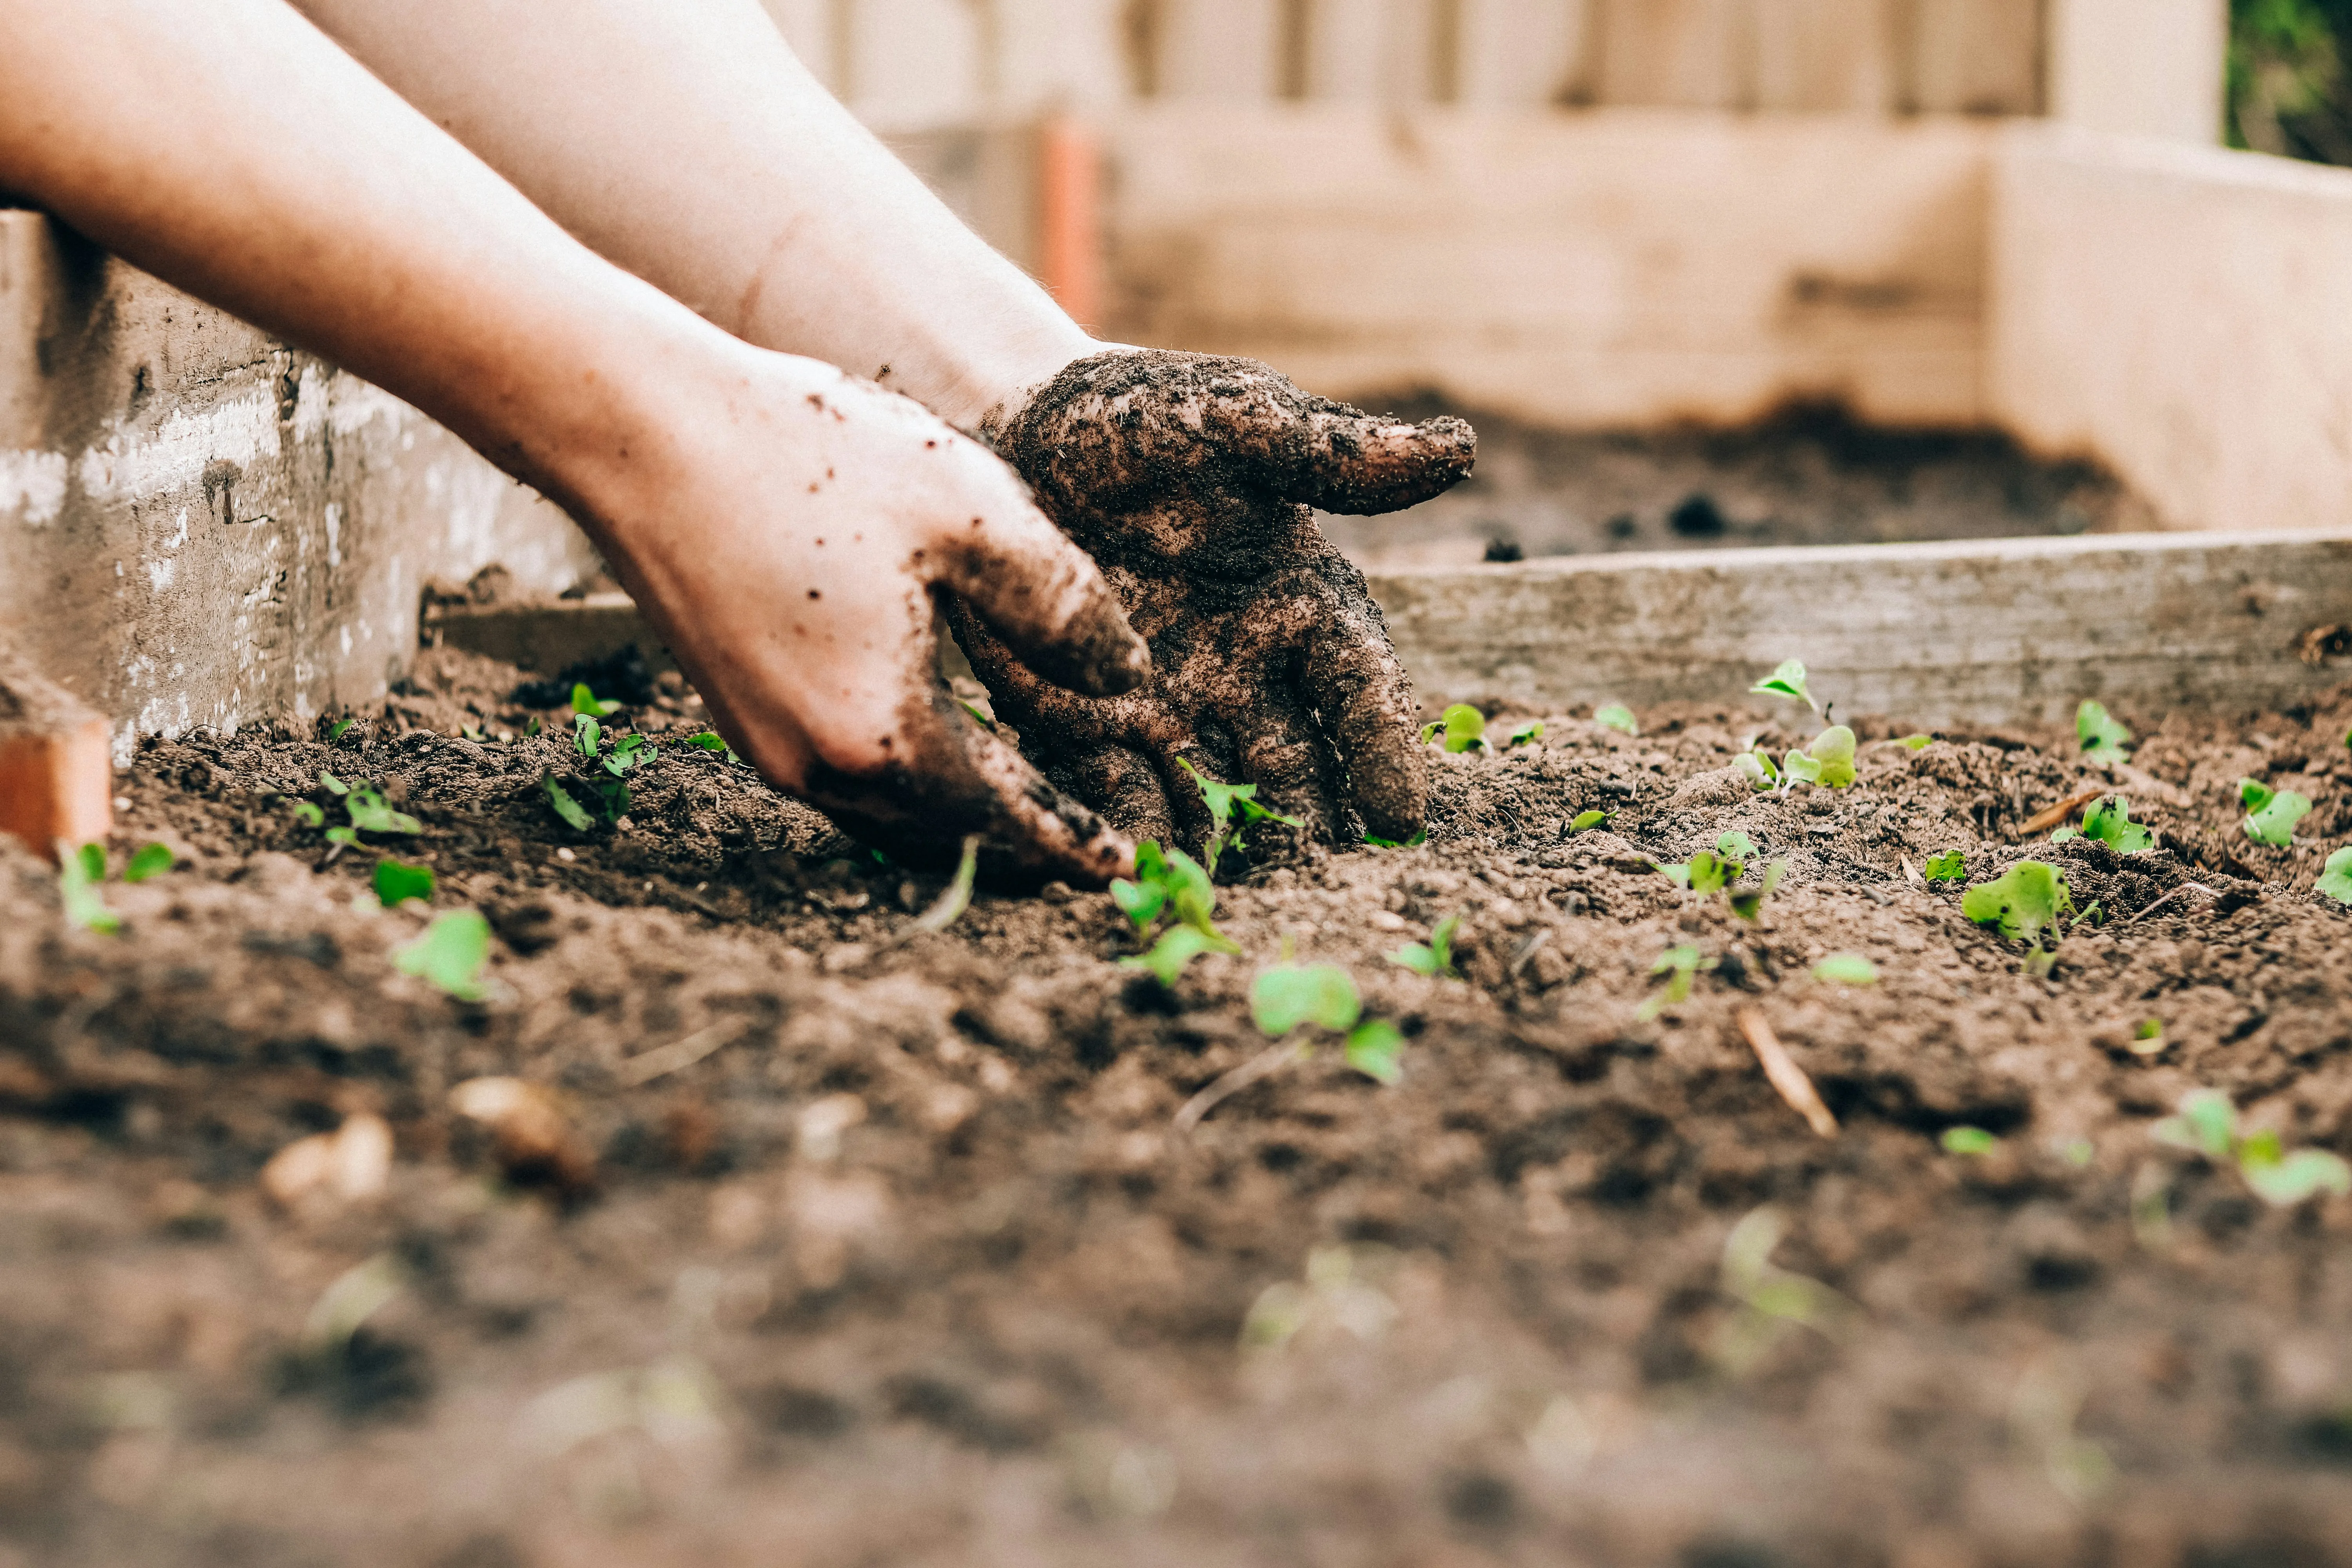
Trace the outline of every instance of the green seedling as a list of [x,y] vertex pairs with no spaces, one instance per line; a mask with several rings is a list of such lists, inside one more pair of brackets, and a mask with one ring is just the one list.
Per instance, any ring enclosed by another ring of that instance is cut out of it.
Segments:
[[582,758],[594,760],[599,756],[602,749],[602,726],[594,717],[585,713],[574,715],[574,749]]
[[1213,951],[1224,951],[1214,946],[1212,939],[1192,926],[1177,925],[1163,931],[1152,948],[1144,954],[1121,958],[1120,966],[1143,970],[1152,973],[1163,987],[1172,989],[1193,960]]
[[430,866],[406,864],[390,857],[378,860],[373,875],[373,888],[383,907],[394,908],[411,898],[430,902],[436,888],[436,874]]
[[1861,1310],[1856,1303],[1825,1284],[1772,1265],[1769,1258],[1786,1235],[1786,1222],[1780,1212],[1768,1205],[1744,1215],[1727,1238],[1721,1265],[1720,1289],[1741,1308],[1719,1331],[1713,1348],[1716,1361],[1733,1376],[1745,1375],[1794,1328],[1808,1328],[1833,1341],[1843,1337]]
[[1258,784],[1233,785],[1217,783],[1200,773],[1188,760],[1179,759],[1179,763],[1198,785],[1213,820],[1213,834],[1205,851],[1207,869],[1213,876],[1224,849],[1244,847],[1243,836],[1250,826],[1269,821],[1295,827],[1304,826],[1302,820],[1269,810],[1256,802]]
[[1481,710],[1467,704],[1456,704],[1446,708],[1437,722],[1424,726],[1421,732],[1422,743],[1426,744],[1442,735],[1443,749],[1451,754],[1491,748],[1484,737],[1486,720]]
[[1424,828],[1409,840],[1400,841],[1383,838],[1373,835],[1366,835],[1363,841],[1368,847],[1385,849],[1423,847],[1427,841],[1429,832]]
[[348,794],[350,786],[331,773],[322,770],[320,775],[320,784],[332,795],[338,796],[342,796]]
[[1530,743],[1542,738],[1545,733],[1545,725],[1539,721],[1529,721],[1515,726],[1508,733],[1506,743],[1507,749]]
[[1612,703],[1601,707],[1595,711],[1593,721],[1601,727],[1620,731],[1630,736],[1639,736],[1638,721],[1630,708],[1622,704]]
[[339,741],[351,728],[355,721],[352,718],[347,717],[335,721],[329,727],[327,737],[330,745]]
[[2276,1131],[2266,1131],[2249,1135],[2240,1133],[2236,1110],[2229,1096],[2217,1090],[2199,1089],[2184,1097],[2178,1114],[2158,1122],[2150,1131],[2158,1142],[2201,1154],[2217,1163],[2235,1163],[2247,1184],[2262,1199],[2277,1206],[2292,1206],[2323,1192],[2340,1196],[2352,1194],[2352,1166],[2333,1152],[2312,1148],[2285,1152]]
[[[1147,969],[1171,987],[1193,959],[1206,952],[1238,953],[1241,948],[1217,931],[1214,922],[1215,893],[1206,868],[1180,850],[1164,850],[1153,840],[1138,846],[1136,879],[1114,881],[1110,891],[1114,903],[1134,924],[1139,937],[1147,936],[1162,915],[1172,915],[1178,922],[1147,954],[1122,960],[1123,965]],[[1178,934],[1189,931],[1192,938]]]
[[949,886],[932,906],[913,922],[914,930],[930,932],[945,931],[968,910],[974,891],[980,836],[974,835],[964,838],[958,868]]
[[1742,753],[1735,760],[1737,768],[1748,781],[1757,793],[1769,793],[1782,786],[1783,777],[1781,771],[1771,756],[1759,746],[1751,751]]
[[325,812],[317,803],[305,800],[290,802],[298,822],[304,826],[315,828],[323,827],[325,821]]
[[1999,1147],[1999,1140],[1988,1131],[1971,1126],[1957,1126],[1946,1130],[1940,1139],[1941,1145],[1948,1153],[1961,1156],[1983,1156],[1992,1154]]
[[2026,860],[2016,863],[2000,879],[1968,889],[1961,903],[1964,916],[1978,924],[1996,924],[2004,938],[2038,943],[2042,933],[2054,928],[2062,916],[2074,916],[2074,909],[2070,891],[2058,868],[2046,863]]
[[658,754],[658,748],[644,735],[633,733],[622,737],[615,742],[609,754],[603,759],[603,765],[607,773],[617,778],[625,774],[634,768],[651,763]]
[[2352,904],[2352,847],[2346,847],[2331,855],[2315,884],[2315,890],[2342,903]]
[[132,853],[121,875],[124,882],[136,884],[170,870],[174,863],[173,852],[167,847],[158,843],[149,843]]
[[1825,983],[1859,987],[1874,985],[1879,982],[1879,973],[1874,963],[1863,956],[1848,953],[1829,955],[1814,966],[1813,973],[1815,978]]
[[995,727],[995,722],[991,717],[967,700],[957,699],[959,705],[973,721],[985,730],[992,731]]
[[529,718],[526,727],[526,736],[535,738],[542,732],[542,723],[539,715],[533,714]]
[[2129,753],[2123,749],[2133,738],[2131,731],[2112,717],[2101,703],[2087,700],[2079,704],[2076,723],[2081,752],[2104,767],[2129,763]]
[[2156,847],[2156,836],[2149,828],[2130,822],[2127,799],[2121,796],[2109,796],[2093,805],[2085,814],[2080,830],[2063,827],[2053,833],[2051,841],[2054,844],[2078,837],[2104,842],[2121,854],[2135,854]]
[[1389,962],[1426,977],[1461,979],[1462,975],[1453,962],[1453,940],[1460,925],[1461,916],[1456,913],[1439,921],[1433,930],[1427,942],[1410,944],[1389,955]]
[[394,952],[394,966],[402,973],[418,977],[461,1001],[481,1001],[488,994],[481,975],[488,958],[491,932],[486,918],[478,911],[463,910],[438,915],[422,936]]
[[1285,963],[1259,973],[1252,987],[1252,1017],[1268,1038],[1282,1040],[1302,1026],[1311,1026],[1343,1036],[1343,1056],[1349,1066],[1381,1083],[1392,1085],[1401,1078],[1402,1034],[1385,1020],[1362,1020],[1360,994],[1347,971],[1334,964],[1305,966]]
[[1781,663],[1773,673],[1758,681],[1750,689],[1751,694],[1769,695],[1804,702],[1818,715],[1822,710],[1819,704],[1809,691],[1806,668],[1801,660],[1791,658]]
[[564,787],[555,777],[550,775],[542,779],[542,787],[558,816],[576,831],[584,833],[593,830],[594,818]]
[[1608,821],[1609,813],[1595,809],[1580,813],[1571,820],[1569,826],[1569,834],[1572,837],[1601,827]]
[[1718,837],[1717,851],[1721,858],[1743,867],[1756,858],[1759,852],[1755,845],[1744,833],[1738,830],[1730,830]]
[[2294,827],[2312,810],[2312,801],[2294,791],[2275,792],[2250,779],[2241,782],[2241,801],[2252,807],[2242,826],[2249,839],[2277,847],[2292,847]]
[[1654,1021],[1670,1007],[1688,1002],[1697,973],[1715,969],[1718,961],[1706,957],[1697,947],[1679,945],[1664,952],[1649,971],[1653,979],[1663,974],[1668,977],[1665,988],[1644,1003],[1635,1015],[1643,1022]]
[[1726,861],[1714,851],[1701,850],[1686,863],[1672,864],[1654,863],[1656,869],[1681,887],[1703,896],[1722,890],[1739,875],[1741,867]]
[[422,824],[414,816],[392,808],[381,793],[368,786],[352,786],[345,800],[345,808],[352,828],[358,831],[410,836],[423,832]]
[[58,846],[60,894],[65,917],[71,925],[100,934],[113,934],[121,929],[121,918],[107,906],[100,891],[106,871],[105,851],[99,844],[84,845],[78,850],[61,842]]
[[1965,880],[1967,874],[1966,858],[1962,852],[1955,850],[1941,853],[1927,858],[1924,875],[1928,882]]
[[461,738],[478,743],[487,743],[488,738],[480,726],[469,725],[461,725],[460,731]]
[[1789,870],[1789,861],[1781,860],[1763,868],[1759,885],[1751,889],[1733,889],[1727,891],[1727,901],[1733,913],[1740,919],[1752,922],[1759,921],[1766,903]]
[[724,761],[730,763],[740,762],[740,757],[722,737],[714,732],[707,731],[687,739],[683,743],[709,752],[722,754]]
[[1926,749],[1934,743],[1936,738],[1931,735],[1923,733],[1900,738],[1896,742],[1907,749],[1916,752]]
[[2160,1055],[2167,1047],[2162,1021],[2152,1018],[2143,1021],[2137,1028],[2128,1048],[2136,1055],[2146,1057]]
[[1852,729],[1839,724],[1824,730],[1807,749],[1790,751],[1783,762],[1783,786],[1790,779],[1836,790],[1851,787],[1856,780],[1855,758],[1858,742]]
[[617,701],[604,701],[597,700],[586,683],[575,683],[571,693],[571,707],[575,715],[600,718],[608,716],[619,710],[623,705]]

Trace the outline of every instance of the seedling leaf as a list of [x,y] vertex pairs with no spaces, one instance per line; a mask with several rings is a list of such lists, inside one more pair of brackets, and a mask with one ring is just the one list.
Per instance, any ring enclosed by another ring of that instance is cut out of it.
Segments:
[[1738,868],[1742,868],[1756,858],[1759,852],[1755,845],[1743,832],[1733,830],[1725,833],[1719,837],[1716,847],[1717,855]]
[[580,755],[592,760],[597,757],[601,750],[602,727],[594,718],[585,713],[576,714],[574,721],[575,728],[574,747]]
[[586,683],[575,683],[571,692],[571,706],[575,715],[601,718],[618,711],[623,705],[617,701],[599,701]]
[[1638,736],[1639,732],[1637,721],[1632,710],[1623,704],[1612,703],[1601,707],[1595,711],[1593,721],[1601,727],[1620,731],[1630,736]]
[[2042,931],[2053,927],[2061,914],[2074,914],[2072,896],[2057,867],[2029,859],[2016,864],[1998,880],[1967,889],[1961,908],[1966,918],[1979,924],[1997,924],[2001,935],[2011,940],[2036,941]]
[[1515,726],[1509,732],[1507,741],[1507,748],[1515,747],[1541,739],[1545,732],[1545,726],[1540,721],[1529,721]]
[[1637,1017],[1643,1022],[1654,1021],[1667,1008],[1687,1001],[1691,994],[1696,975],[1704,968],[1715,967],[1696,946],[1679,946],[1667,950],[1654,964],[1650,973],[1654,977],[1663,974],[1669,977],[1664,990],[1651,997],[1637,1012]]
[[1759,748],[1735,758],[1735,764],[1757,793],[1769,792],[1779,786],[1781,777],[1780,770],[1769,754]]
[[1278,1040],[1307,1023],[1340,1033],[1352,1029],[1360,1019],[1361,1001],[1347,970],[1332,964],[1307,966],[1283,965],[1262,972],[1252,985],[1253,1017],[1264,1035]]
[[1969,1126],[1955,1126],[1945,1131],[1940,1141],[1945,1152],[1955,1155],[1972,1156],[1989,1155],[1999,1148],[1999,1140],[1991,1133],[1980,1128]]
[[324,837],[328,842],[339,845],[348,848],[358,848],[361,844],[357,831],[349,826],[338,826],[325,830]]
[[2265,783],[2249,777],[2241,779],[2239,785],[2240,802],[2250,811],[2257,811],[2269,805],[2275,797],[2276,792]]
[[2292,846],[2294,826],[2312,810],[2312,803],[2305,796],[2293,791],[2278,792],[2265,805],[2247,816],[2243,825],[2248,837],[2257,842],[2280,847]]
[[291,803],[298,822],[313,828],[324,826],[325,816],[323,809],[312,801],[296,801]]
[[1392,1023],[1378,1019],[1363,1022],[1348,1034],[1344,1047],[1344,1058],[1349,1067],[1386,1086],[1393,1086],[1402,1079],[1401,1058],[1404,1045],[1403,1036]]
[[1163,987],[1172,989],[1192,960],[1215,949],[1211,938],[1197,929],[1188,925],[1177,925],[1163,932],[1151,950],[1145,954],[1120,959],[1121,967],[1142,969],[1154,974]]
[[715,732],[707,731],[686,739],[685,744],[699,748],[709,752],[723,753],[725,761],[731,763],[741,760],[723,738]]
[[2128,802],[2119,795],[2101,800],[2089,808],[2084,816],[2082,830],[2083,837],[2106,843],[2119,853],[2127,855],[2145,851],[2155,847],[2156,837],[2152,831],[2129,820]]
[[1368,847],[1387,849],[1421,847],[1426,843],[1428,835],[1426,827],[1408,840],[1399,841],[1383,838],[1369,834],[1365,836],[1364,842]]
[[422,832],[422,825],[415,816],[392,809],[380,793],[368,786],[352,786],[344,802],[352,827],[360,831],[414,836]]
[[320,775],[320,784],[331,794],[340,796],[346,795],[350,787],[332,773],[322,770]]
[[968,700],[958,699],[959,704],[968,715],[983,729],[992,731],[995,727],[994,721],[979,708]]
[[2242,1158],[2241,1172],[2256,1194],[2275,1206],[2292,1206],[2323,1192],[2339,1196],[2352,1195],[2352,1165],[2332,1152],[2311,1148],[2262,1161]]
[[1868,986],[1877,984],[1880,973],[1872,962],[1859,955],[1841,953],[1827,956],[1815,966],[1813,972],[1815,978],[1825,983],[1852,986]]
[[139,883],[170,870],[174,863],[174,853],[167,847],[159,843],[150,843],[136,850],[130,858],[123,872],[123,881],[130,883]]
[[933,905],[913,922],[916,930],[932,932],[945,931],[969,909],[974,889],[980,837],[975,835],[965,837],[958,868],[950,883]]
[[586,809],[577,802],[557,779],[550,775],[541,782],[552,807],[562,820],[577,831],[587,832],[593,830],[593,819]]
[[1579,835],[1601,826],[1607,821],[1609,813],[1598,810],[1589,810],[1580,814],[1570,823],[1570,836]]
[[2134,1054],[2145,1057],[2151,1057],[2161,1054],[2167,1047],[2162,1022],[2158,1019],[2151,1018],[2143,1021],[2137,1028],[2128,1047]]
[[1923,751],[1934,743],[1935,737],[1928,734],[1916,734],[1901,738],[1897,743],[1914,752]]
[[1924,874],[1929,882],[1964,880],[1967,875],[1966,857],[1962,852],[1955,850],[1941,853],[1928,858]]
[[1460,753],[1486,747],[1488,743],[1484,740],[1485,716],[1479,709],[1467,704],[1454,704],[1444,710],[1440,721],[1423,729],[1421,738],[1424,744],[1442,735],[1443,749],[1449,753]]
[[1134,923],[1139,936],[1146,934],[1168,903],[1168,893],[1165,885],[1157,879],[1142,882],[1132,882],[1121,879],[1112,882],[1110,892],[1114,904]]
[[436,885],[435,872],[429,866],[406,864],[390,857],[378,860],[373,875],[373,887],[382,905],[393,909],[411,898],[430,901]]
[[347,717],[332,722],[328,731],[328,741],[330,744],[340,741],[343,734],[348,731],[355,721],[352,718]]
[[1428,942],[1410,944],[1389,956],[1389,962],[1427,977],[1461,978],[1453,962],[1453,939],[1459,927],[1461,918],[1457,913],[1441,921],[1433,929]]
[[1727,895],[1727,903],[1736,916],[1752,922],[1759,920],[1766,902],[1789,870],[1789,861],[1783,860],[1768,865],[1763,870],[1759,886],[1754,889],[1731,890]]
[[1274,812],[1256,803],[1257,784],[1230,785],[1213,781],[1202,774],[1188,761],[1179,758],[1179,765],[1194,779],[1213,819],[1213,836],[1206,849],[1208,868],[1213,873],[1225,847],[1240,847],[1246,826],[1261,821],[1271,821],[1296,827],[1304,826],[1300,819]]
[[633,733],[623,737],[614,742],[611,753],[604,759],[604,768],[614,777],[623,776],[635,767],[652,762],[658,754],[657,748],[643,735]]
[[2123,749],[2132,739],[2132,731],[2111,716],[2101,703],[2086,700],[2078,706],[2077,732],[2082,752],[2102,765],[2119,764],[2129,762],[2129,753]]
[[2236,1113],[2229,1096],[2215,1089],[2193,1090],[2182,1100],[2179,1115],[2159,1121],[2151,1130],[2152,1135],[2160,1142],[2202,1153],[2217,1160],[2229,1158],[2235,1140]]
[[1841,724],[1823,731],[1806,751],[1790,752],[1786,769],[1802,781],[1835,790],[1851,787],[1856,781],[1855,756],[1858,743],[1853,730]]
[[1808,689],[1806,668],[1801,659],[1789,659],[1780,664],[1772,674],[1758,681],[1750,689],[1751,694],[1770,695],[1804,702],[1818,714],[1822,710]]
[[2331,854],[2315,885],[2315,890],[2341,902],[2352,905],[2352,846]]
[[394,963],[402,973],[419,977],[452,996],[467,1001],[480,1001],[488,994],[480,975],[488,953],[490,929],[485,917],[475,910],[459,910],[438,915],[422,936],[394,952]]
[[[101,934],[113,934],[121,929],[121,918],[106,906],[100,889],[105,868],[103,847],[97,845],[86,845],[77,851],[61,843],[58,847],[60,868],[59,886],[65,918],[72,925]],[[90,863],[96,859],[95,875]]]

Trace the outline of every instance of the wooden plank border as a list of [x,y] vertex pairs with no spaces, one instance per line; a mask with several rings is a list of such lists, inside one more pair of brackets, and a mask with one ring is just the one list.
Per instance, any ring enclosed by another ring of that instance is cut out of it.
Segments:
[[[1885,714],[1922,725],[2062,721],[2087,697],[2144,721],[2173,708],[2248,710],[2295,705],[2352,677],[2352,658],[2324,654],[2328,628],[2352,626],[2352,535],[2163,533],[1929,543],[1622,554],[1376,576],[1371,586],[1426,701],[1475,700],[1542,711],[1601,702],[1743,701],[1752,681],[1789,657],[1805,660],[1816,690],[1846,715]],[[663,657],[625,595],[607,595],[569,604],[444,608],[426,620],[426,638],[551,671],[636,640],[657,663]]]

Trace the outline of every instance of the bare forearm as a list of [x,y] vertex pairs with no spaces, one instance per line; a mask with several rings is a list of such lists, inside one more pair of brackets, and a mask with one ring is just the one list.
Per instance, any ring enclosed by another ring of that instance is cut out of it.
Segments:
[[1095,346],[1046,294],[968,230],[803,69],[755,0],[706,0],[683,10],[668,0],[295,0],[326,31],[589,245],[750,342],[824,360],[868,377],[889,366],[887,384],[966,425],[1007,394],[1042,380]]
[[0,185],[20,191],[112,250],[378,383],[439,417],[519,476],[561,493],[590,477],[643,422],[627,405],[644,399],[646,359],[688,352],[702,326],[667,299],[591,255],[278,0],[210,0],[200,9],[165,0],[47,0],[0,11]]

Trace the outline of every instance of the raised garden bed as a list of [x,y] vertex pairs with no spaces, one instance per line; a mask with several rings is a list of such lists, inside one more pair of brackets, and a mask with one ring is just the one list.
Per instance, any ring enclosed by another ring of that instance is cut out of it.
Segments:
[[[699,718],[675,683],[611,721],[658,736],[622,828],[579,833],[553,813],[541,781],[585,765],[507,700],[519,671],[444,649],[407,696],[343,730],[150,745],[126,777],[113,864],[151,839],[177,852],[171,872],[104,890],[121,932],[69,929],[49,869],[9,848],[0,984],[0,1547],[24,1562],[510,1563],[716,1562],[1925,1563],[2339,1562],[2352,1535],[2352,1280],[2340,1266],[2352,1202],[2267,1203],[2239,1167],[2152,1135],[2192,1089],[2220,1090],[2286,1148],[2352,1150],[2352,990],[2345,910],[2312,886],[2352,826],[2352,692],[2228,719],[2114,705],[2142,734],[2113,773],[2085,762],[2072,730],[1949,728],[1914,752],[1909,721],[1866,723],[1855,787],[1757,795],[1730,764],[1751,740],[1809,741],[1801,708],[1759,721],[1737,683],[1717,703],[1645,708],[1638,738],[1549,707],[1539,744],[1442,758],[1429,844],[1232,868],[1218,915],[1245,955],[1200,959],[1171,991],[1118,963],[1139,943],[1105,896],[982,897],[943,934],[911,929],[940,888],[877,864],[687,737]],[[421,831],[386,840],[438,871],[437,909],[480,908],[495,931],[482,1002],[457,1002],[394,965],[425,917],[379,907],[370,852],[336,857],[290,802],[337,807],[319,775],[376,783]],[[1329,1044],[1176,1129],[1190,1097],[1265,1051],[1246,997],[1287,938],[1302,959],[1338,963],[1408,1041],[1394,1089],[1348,1069]],[[1962,890],[2031,854],[2103,917],[2071,931],[2049,973],[1961,912]],[[1657,872],[1738,831],[1790,873],[1753,924]],[[2118,789],[2161,837],[2147,853],[2017,837],[2042,808],[2095,787]],[[509,1074],[545,1087],[562,1121],[499,1136],[451,1103],[457,1085]],[[2289,849],[2244,836],[2242,776],[2315,800]],[[1836,1121],[1825,1138],[1767,1079],[1753,1020],[1766,1024]],[[1461,982],[1412,974],[1383,957],[1458,914]],[[1714,965],[1652,1018],[1660,955],[1683,946]],[[350,1126],[330,1159],[266,1164],[296,1141]],[[1870,960],[1874,986],[1815,978],[1837,953]],[[1958,850],[1963,882],[1910,876]]]

